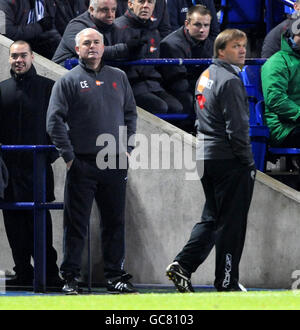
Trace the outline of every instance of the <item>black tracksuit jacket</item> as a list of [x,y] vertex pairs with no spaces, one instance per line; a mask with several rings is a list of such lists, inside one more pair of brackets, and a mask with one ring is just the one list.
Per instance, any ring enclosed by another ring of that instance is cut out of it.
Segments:
[[[46,133],[46,116],[50,95],[54,81],[38,75],[33,65],[28,72],[23,75],[16,75],[12,73],[12,77],[0,83],[0,142],[5,145],[46,145],[51,144],[49,137]],[[33,201],[33,153],[26,151],[11,151],[9,152],[3,152],[3,158],[8,168],[10,176],[9,185],[5,192],[5,198],[9,201]],[[49,153],[47,160],[47,200],[54,200],[53,184],[53,172],[50,164],[58,157],[57,151]]]

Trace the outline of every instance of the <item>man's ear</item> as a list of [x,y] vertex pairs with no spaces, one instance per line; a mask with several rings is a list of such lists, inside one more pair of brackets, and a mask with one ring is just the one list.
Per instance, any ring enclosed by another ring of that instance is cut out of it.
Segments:
[[128,1],[128,8],[131,9],[132,7],[132,2],[129,0]]
[[75,50],[77,54],[78,56],[79,54],[79,47],[77,46],[75,46]]

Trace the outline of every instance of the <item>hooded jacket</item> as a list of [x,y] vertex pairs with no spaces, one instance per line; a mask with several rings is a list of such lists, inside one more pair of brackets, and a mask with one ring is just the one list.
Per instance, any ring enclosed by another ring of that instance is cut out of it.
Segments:
[[262,67],[261,74],[263,92],[265,103],[265,120],[270,132],[270,141],[275,146],[280,145],[290,132],[295,128],[300,126],[300,53],[293,50],[289,44],[284,34],[282,37],[281,50],[270,57]]
[[[156,28],[159,30],[161,38],[165,38],[168,34],[172,32],[171,26],[170,24],[169,17],[166,0],[156,0],[155,8],[151,17],[151,21],[153,22],[154,28]],[[127,10],[128,8],[128,0],[117,0],[117,6],[116,17],[122,16]]]
[[232,159],[236,158],[243,164],[249,166],[255,165],[254,164],[249,134],[249,109],[247,93],[242,82],[233,66],[219,59],[215,59],[208,69],[204,71],[197,82],[195,94],[196,96],[196,111],[199,122],[198,129],[203,137],[204,149],[204,160],[217,159]]
[[75,50],[75,37],[77,33],[86,28],[93,28],[99,31],[103,35],[105,48],[103,56],[103,60],[112,60],[117,59],[124,58],[128,57],[128,49],[126,44],[121,43],[122,37],[122,32],[117,28],[115,24],[109,25],[102,23],[101,25],[99,21],[97,26],[94,21],[93,21],[88,11],[87,11],[70,21],[66,28],[61,41],[52,59],[56,63],[64,65],[64,60],[74,58],[79,58]]
[[[7,145],[46,145],[51,144],[49,137],[46,133],[46,114],[51,91],[54,82],[47,78],[38,75],[33,65],[26,74],[20,75],[16,75],[11,72],[12,77],[0,83],[0,143]],[[10,174],[9,185],[5,194],[5,199],[9,201],[33,201],[33,154],[27,151],[7,151],[3,153],[3,158]],[[54,189],[53,174],[51,164],[58,156],[57,151],[48,154],[47,163],[47,201],[54,200]]]

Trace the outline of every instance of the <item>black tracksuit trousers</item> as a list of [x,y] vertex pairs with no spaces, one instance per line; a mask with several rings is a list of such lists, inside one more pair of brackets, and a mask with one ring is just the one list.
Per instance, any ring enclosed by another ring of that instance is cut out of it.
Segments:
[[[32,210],[3,210],[4,222],[8,240],[12,251],[13,259],[15,263],[14,270],[19,280],[26,284],[31,284],[34,276],[34,270],[31,264],[31,258],[34,258],[34,215]],[[47,210],[46,215],[46,268],[47,280],[53,278],[57,278],[58,274],[58,268],[56,264],[57,260],[57,253],[53,246],[51,213]]]
[[123,266],[125,255],[125,200],[127,176],[127,169],[108,169],[100,170],[96,164],[95,159],[91,160],[81,156],[77,155],[70,169],[67,173],[64,197],[64,258],[60,269],[64,278],[69,277],[78,277],[80,273],[83,252],[87,230],[94,198],[95,198],[101,217],[101,239],[104,267],[104,275],[106,279],[112,279],[120,276],[124,274]]
[[249,167],[240,163],[237,159],[229,159],[227,160],[206,160],[204,163],[204,174],[201,180],[206,198],[206,202],[202,213],[201,222],[196,224],[193,229],[189,240],[180,253],[176,256],[175,261],[178,261],[182,267],[190,273],[193,273],[205,260],[214,246],[216,247],[216,257],[215,280],[214,284],[217,290],[226,291],[237,287],[239,279],[239,265],[244,245],[247,222],[247,216],[252,197],[256,171],[253,167]]

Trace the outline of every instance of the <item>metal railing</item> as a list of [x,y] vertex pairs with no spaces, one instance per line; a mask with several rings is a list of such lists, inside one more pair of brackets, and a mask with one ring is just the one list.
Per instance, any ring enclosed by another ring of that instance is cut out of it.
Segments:
[[12,203],[4,202],[0,202],[0,209],[19,210],[33,210],[34,216],[34,277],[33,286],[34,292],[46,292],[46,210],[63,209],[63,203],[46,203],[46,153],[56,148],[52,145],[0,145],[1,150],[5,152],[24,151],[33,152],[33,185],[34,197],[32,202],[16,202]]

